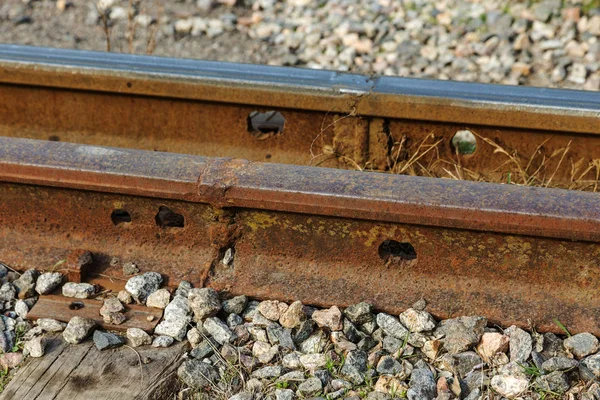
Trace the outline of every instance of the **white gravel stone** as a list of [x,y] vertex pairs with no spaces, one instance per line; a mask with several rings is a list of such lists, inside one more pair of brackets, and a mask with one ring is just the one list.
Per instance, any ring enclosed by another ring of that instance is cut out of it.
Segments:
[[282,364],[284,368],[291,369],[296,369],[300,367],[301,365],[300,358],[299,354],[295,353],[290,353],[283,356],[282,360]]
[[154,330],[155,334],[169,336],[173,338],[178,341],[180,341],[184,339],[186,335],[188,327],[188,322],[184,319],[171,319],[167,320],[164,320],[159,323]]
[[517,397],[523,393],[528,389],[529,385],[529,380],[525,376],[517,375],[518,376],[510,375],[494,375],[491,380],[491,386],[496,392],[505,397],[509,399],[513,399]]
[[95,289],[93,285],[86,283],[82,283],[66,282],[62,288],[62,292],[63,296],[68,297],[84,299],[91,297],[95,293]]
[[152,307],[162,309],[166,308],[170,301],[170,292],[166,289],[160,289],[149,295],[146,301],[146,307]]
[[45,318],[41,318],[36,321],[38,327],[44,331],[47,332],[61,332],[66,328],[67,324],[53,319]]
[[189,341],[192,347],[196,347],[203,339],[203,338],[200,332],[197,328],[194,327],[189,329],[186,335],[187,340]]
[[327,355],[319,353],[317,354],[305,354],[300,356],[300,362],[303,367],[308,370],[313,372],[326,366],[327,362]]
[[407,328],[412,332],[422,332],[429,331],[433,330],[436,326],[435,320],[433,318],[429,313],[425,311],[421,311],[410,308],[405,311],[399,315],[400,322]]
[[152,347],[168,347],[172,345],[174,341],[174,338],[169,336],[161,335],[163,336],[157,336],[152,342]]
[[152,344],[152,337],[147,333],[143,330],[139,328],[128,328],[126,335],[128,340],[132,347],[137,347],[145,345],[149,345]]
[[218,343],[223,344],[229,342],[233,340],[234,336],[228,326],[219,319],[215,317],[211,317],[206,319],[203,324],[204,328]]
[[35,289],[38,294],[44,295],[50,293],[60,286],[62,282],[63,278],[62,274],[58,272],[48,272],[40,275],[37,279]]
[[21,300],[17,300],[16,304],[15,302],[14,310],[19,317],[23,319],[25,319],[29,311],[29,308],[25,302],[26,301]]
[[138,303],[145,304],[147,297],[159,289],[163,281],[162,276],[156,272],[148,272],[141,275],[135,276],[129,279],[124,288],[131,294],[133,299]]
[[23,349],[23,352],[31,357],[38,358],[43,356],[45,351],[47,341],[45,337],[41,336],[32,339],[26,342]]

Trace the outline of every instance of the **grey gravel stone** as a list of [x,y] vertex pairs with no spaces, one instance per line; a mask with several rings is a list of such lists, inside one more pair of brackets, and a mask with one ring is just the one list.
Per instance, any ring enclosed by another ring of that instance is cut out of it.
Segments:
[[233,340],[234,336],[232,332],[226,324],[219,319],[215,317],[207,318],[203,325],[206,330],[218,343],[222,344],[227,343]]
[[236,327],[243,324],[243,319],[237,314],[232,314],[234,313],[227,315],[227,324],[230,329],[234,329]]
[[169,336],[163,335],[154,338],[152,342],[152,347],[168,347],[172,345],[174,341],[174,338]]
[[327,343],[325,336],[322,331],[317,331],[309,337],[299,345],[299,350],[303,353],[311,354],[317,353],[321,353],[324,349]]
[[409,384],[409,389],[407,392],[407,398],[413,400],[422,400],[435,398],[437,390],[436,387],[436,383],[432,372],[427,368],[417,368],[412,371]]
[[591,371],[596,377],[600,378],[600,354],[596,354],[585,358],[581,361],[581,365],[582,365]]
[[71,319],[62,333],[65,340],[69,343],[73,344],[77,344],[83,341],[91,332],[95,325],[95,321],[92,319],[88,319],[76,316],[71,318]]
[[190,356],[197,359],[202,360],[205,358],[209,357],[214,353],[214,349],[218,348],[218,343],[212,339],[204,339],[190,352]]
[[214,289],[208,288],[190,289],[188,297],[189,305],[194,314],[194,318],[195,322],[204,320],[206,318],[215,316],[220,311],[222,306],[217,293]]
[[266,327],[266,331],[268,339],[268,340],[272,345],[279,344],[281,336],[283,333],[283,329],[280,325],[276,323],[272,323]]
[[47,272],[41,274],[38,278],[36,282],[35,291],[39,294],[44,295],[50,293],[60,286],[62,282],[63,278],[62,274],[58,272]]
[[251,375],[252,377],[260,379],[268,379],[277,378],[281,376],[283,372],[283,370],[281,366],[267,366],[254,371]]
[[278,400],[293,400],[294,398],[294,392],[290,389],[276,389],[275,394],[275,399]]
[[62,292],[63,296],[68,297],[84,299],[91,297],[95,293],[95,289],[93,285],[86,283],[82,283],[66,282],[62,288]]
[[300,360],[300,356],[296,353],[290,353],[285,355],[282,359],[282,366],[289,369],[295,369],[300,368],[301,364]]
[[367,335],[363,332],[359,331],[353,323],[349,320],[345,318],[343,321],[343,327],[342,331],[348,340],[354,343],[357,343]]
[[563,345],[563,340],[554,334],[552,333],[545,333],[543,336],[543,349],[541,353],[544,357],[549,358],[560,356],[567,356],[566,352]]
[[29,269],[23,273],[20,277],[13,282],[13,284],[17,290],[18,298],[23,299],[28,298],[33,296],[36,294],[35,289],[36,281],[39,275],[38,271],[34,269]]
[[187,299],[181,296],[176,295],[170,303],[165,307],[163,315],[165,319],[173,320],[178,319],[184,320],[191,323],[191,310],[188,303]]
[[245,392],[241,392],[237,394],[236,394],[228,399],[229,400],[253,400],[253,396],[254,397],[252,393]]
[[560,371],[555,371],[545,375],[540,376],[535,379],[536,385],[542,390],[544,391],[562,394],[567,391],[570,387],[566,374]]
[[148,272],[141,275],[135,276],[129,279],[124,287],[132,296],[135,301],[142,304],[145,304],[148,296],[158,290],[163,281],[162,276],[156,272]]
[[435,333],[444,337],[441,340],[445,349],[451,354],[455,354],[467,350],[478,343],[488,322],[485,318],[477,316],[469,316],[467,317],[460,317],[441,321]]
[[17,291],[15,287],[12,283],[6,282],[0,288],[0,301],[7,302],[13,300],[17,295]]
[[105,332],[96,330],[93,336],[93,340],[96,347],[100,351],[114,348],[122,346],[125,342],[125,340],[122,336],[109,332]]
[[343,312],[346,317],[352,322],[357,325],[361,325],[369,322],[373,320],[372,308],[373,308],[371,304],[364,302],[362,302],[357,304],[347,307]]
[[378,373],[382,374],[395,375],[400,373],[403,369],[401,364],[391,356],[383,356],[377,365],[376,369]]
[[483,362],[482,358],[475,352],[471,351],[454,354],[453,356],[454,360],[454,369],[460,378],[465,376],[472,370]]
[[244,320],[249,322],[253,320],[255,315],[258,313],[258,306],[260,302],[253,300],[247,303],[246,307],[242,313],[241,315]]
[[589,333],[580,333],[569,337],[564,340],[564,346],[575,358],[580,359],[594,353],[598,351],[599,345],[598,339],[593,335]]
[[367,354],[360,350],[359,350],[349,352],[340,371],[341,375],[353,383],[357,385],[361,384],[364,381],[365,373],[367,370]]
[[543,362],[542,369],[547,372],[562,371],[573,369],[577,367],[579,363],[575,360],[570,358],[564,357],[553,357]]
[[219,374],[215,368],[199,360],[191,359],[183,362],[177,371],[178,377],[188,386],[195,389],[199,389],[215,385],[219,379]]
[[396,355],[399,353],[402,348],[404,342],[403,341],[392,336],[385,336],[382,343],[383,349],[389,353],[389,354]]
[[175,296],[180,296],[187,299],[189,295],[189,292],[193,287],[191,283],[187,281],[181,281],[175,293]]
[[292,330],[290,329],[283,329],[283,330],[279,338],[279,344],[280,348],[291,350],[295,350],[296,348],[295,344],[292,338]]
[[298,386],[298,390],[301,394],[306,395],[312,395],[316,394],[322,390],[323,386],[321,380],[315,377],[310,378],[303,382]]
[[298,344],[305,341],[310,337],[314,330],[315,322],[311,320],[302,321],[296,331],[296,333],[293,338],[294,342]]
[[241,295],[243,296],[237,296],[230,299],[226,300],[222,303],[222,308],[225,313],[230,314],[241,314],[244,310],[246,306],[248,301],[248,297]]
[[325,354],[318,353],[316,354],[304,354],[299,357],[301,365],[306,369],[313,372],[321,368],[325,367],[327,362],[327,358]]
[[398,339],[404,340],[409,333],[407,329],[400,323],[398,319],[388,314],[383,313],[379,313],[376,317],[376,321],[378,325],[386,334]]
[[509,336],[510,339],[509,343],[510,361],[523,364],[529,359],[533,346],[533,341],[529,333],[515,326],[512,326],[505,330],[505,334]]

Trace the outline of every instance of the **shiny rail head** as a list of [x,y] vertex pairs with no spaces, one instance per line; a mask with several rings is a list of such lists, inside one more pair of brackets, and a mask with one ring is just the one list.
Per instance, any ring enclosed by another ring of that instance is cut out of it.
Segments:
[[597,193],[462,181],[289,165],[257,163],[227,158],[210,158],[166,153],[0,137],[0,181],[172,199],[211,204],[218,207],[232,207],[410,224],[586,241],[600,241],[600,210]]
[[444,81],[395,77],[379,77],[309,69],[240,64],[212,61],[187,60],[157,57],[44,48],[0,44],[0,82],[6,84],[34,85],[70,89],[177,98],[326,112],[349,113],[362,116],[439,121],[480,125],[586,133],[600,133],[600,97],[596,92]]

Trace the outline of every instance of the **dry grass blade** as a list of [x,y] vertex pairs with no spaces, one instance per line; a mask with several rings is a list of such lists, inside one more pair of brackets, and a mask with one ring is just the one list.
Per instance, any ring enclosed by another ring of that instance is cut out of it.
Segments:
[[141,384],[143,385],[144,380],[143,377],[143,364],[141,356],[137,350],[136,350],[132,347],[128,345],[124,345],[124,347],[128,348],[134,352],[135,352],[138,358],[140,369],[140,376]]
[[97,3],[97,9],[99,13],[102,24],[102,27],[105,38],[106,47],[106,51],[109,52],[111,51],[111,40],[110,38],[111,34],[111,30],[108,12],[108,10],[104,10],[99,8]]
[[128,51],[131,55],[134,50],[134,45],[135,33],[137,28],[137,24],[135,20],[135,12],[133,4],[133,0],[128,0],[128,20],[127,31]]
[[551,156],[553,157],[562,151],[562,154],[556,167],[553,173],[549,179],[546,183],[544,187],[548,187],[550,184],[556,173],[559,169],[567,153],[569,152],[572,141],[571,142],[570,140],[565,149],[558,150]]
[[[164,7],[163,7],[161,2],[158,2],[156,24],[151,24],[147,31],[148,33],[147,37],[146,54],[150,55],[154,53],[156,46],[156,36],[161,25],[162,17],[164,11]],[[154,4],[156,7],[156,2]]]

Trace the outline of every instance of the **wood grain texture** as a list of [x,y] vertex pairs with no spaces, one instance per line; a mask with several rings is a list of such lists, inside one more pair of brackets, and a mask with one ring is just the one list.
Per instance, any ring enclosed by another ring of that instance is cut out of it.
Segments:
[[17,373],[0,396],[0,400],[113,400],[153,400],[173,398],[178,382],[176,371],[188,346],[187,342],[178,343],[168,348],[153,348],[146,346],[134,349],[126,346],[111,350],[98,351],[90,340],[78,345],[68,345],[60,335],[48,338],[48,344],[45,356],[38,359],[30,359]]

